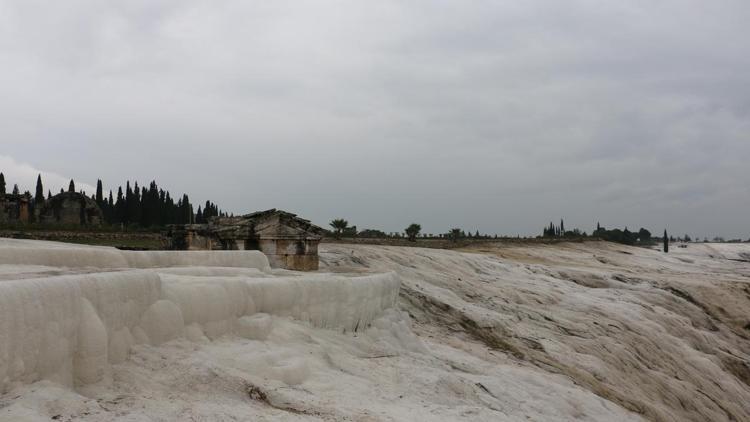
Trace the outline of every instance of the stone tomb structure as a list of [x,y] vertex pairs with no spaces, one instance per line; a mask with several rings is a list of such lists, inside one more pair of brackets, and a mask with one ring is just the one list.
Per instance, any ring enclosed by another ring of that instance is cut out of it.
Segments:
[[212,217],[207,224],[172,225],[166,233],[168,248],[180,250],[259,250],[266,254],[272,267],[303,271],[318,270],[318,245],[324,233],[323,229],[291,213],[274,209],[235,217]]
[[84,194],[76,192],[62,192],[45,201],[41,208],[37,209],[38,215],[37,219],[40,223],[53,225],[57,224],[75,226],[99,226],[103,221],[102,211],[95,201]]
[[26,223],[30,221],[30,210],[31,198],[29,194],[7,194],[3,195],[0,195],[0,223]]

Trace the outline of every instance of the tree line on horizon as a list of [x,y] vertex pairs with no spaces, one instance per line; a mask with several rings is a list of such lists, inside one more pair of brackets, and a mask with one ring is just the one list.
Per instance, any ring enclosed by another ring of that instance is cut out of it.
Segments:
[[358,231],[356,225],[350,226],[348,221],[342,218],[337,218],[328,223],[333,230],[328,230],[324,229],[327,233],[337,239],[344,238],[355,238],[386,239],[390,238],[395,239],[400,239],[405,238],[410,241],[414,242],[419,238],[447,239],[453,241],[457,241],[461,239],[497,239],[499,235],[480,234],[478,229],[474,233],[458,228],[452,228],[447,233],[433,234],[421,233],[422,228],[420,224],[416,223],[412,223],[405,228],[403,232],[393,232],[387,233],[383,231],[375,229],[366,229]]
[[[126,188],[118,187],[116,197],[111,189],[105,197],[102,181],[98,179],[95,193],[90,198],[95,201],[102,211],[104,222],[109,225],[119,225],[131,227],[156,228],[172,224],[207,223],[210,218],[220,216],[231,216],[209,200],[199,206],[195,212],[187,194],[175,201],[169,191],[159,188],[156,182],[152,181],[148,188],[139,186],[137,180],[131,188],[130,181],[126,181]],[[421,225],[412,222],[403,232],[386,232],[375,229],[357,230],[357,226],[350,226],[347,220],[340,218],[329,223],[333,230],[327,230],[328,234],[337,238],[344,237],[377,238],[406,238],[414,242],[418,237],[446,239],[457,241],[461,239],[498,239],[498,235],[481,234],[477,229],[474,233],[458,228],[452,228],[447,233],[435,234],[421,233]],[[559,225],[550,222],[543,230],[541,238],[594,238],[631,245],[642,244],[651,244],[655,241],[649,231],[643,228],[636,232],[629,231],[627,227],[623,230],[617,229],[607,230],[598,223],[591,235],[578,229],[566,230],[562,218]],[[18,185],[14,183],[11,195],[28,197],[32,219],[34,215],[34,209],[52,198],[52,193],[49,189],[45,198],[42,179],[40,173],[37,178],[34,196],[27,190],[22,193]],[[668,242],[685,242],[700,241],[686,234],[682,237],[667,236]],[[0,200],[7,195],[7,185],[4,174],[0,171]],[[712,242],[742,242],[741,238],[728,240],[721,237],[713,237]],[[71,180],[68,187],[68,192],[76,192],[75,183]],[[517,236],[501,236],[503,238],[522,238]],[[77,192],[86,196],[86,191]],[[704,238],[702,242],[708,242],[709,238]],[[61,188],[60,193],[66,192]]]
[[[577,229],[566,232],[563,219],[558,226],[551,223],[543,228],[542,238],[597,238],[603,240],[629,245],[652,245],[665,238],[668,243],[683,242],[697,242],[702,241],[687,234],[680,236],[667,235],[666,229],[663,238],[655,238],[649,230],[641,228],[636,232],[632,232],[626,227],[622,230],[617,228],[613,229],[607,229],[598,223],[596,229],[589,235],[584,231]],[[710,241],[717,243],[727,242],[725,239],[717,236]],[[737,243],[742,242],[742,239],[734,239],[727,241]],[[704,237],[702,242],[709,242],[708,238]],[[746,242],[750,242],[749,238]]]
[[[561,219],[560,224],[556,225],[552,222],[543,228],[542,235],[536,237],[542,239],[597,239],[629,245],[653,245],[666,239],[667,243],[700,241],[686,234],[682,237],[668,236],[665,229],[664,237],[654,237],[650,231],[642,227],[636,232],[632,232],[626,227],[622,230],[617,228],[613,229],[607,229],[598,222],[596,229],[590,234],[577,228],[566,230],[564,220]],[[328,223],[332,230],[325,230],[328,235],[338,239],[342,238],[401,239],[405,238],[411,241],[415,241],[419,238],[428,239],[445,239],[453,241],[476,239],[520,239],[522,236],[504,236],[481,234],[478,230],[474,233],[458,228],[453,228],[446,233],[434,234],[421,233],[421,225],[414,223],[405,228],[403,232],[392,232],[388,233],[375,229],[365,229],[358,232],[357,225],[350,225],[346,219],[338,218]],[[714,237],[712,242],[726,242],[722,237]],[[728,242],[742,242],[742,239],[733,239]],[[709,242],[709,238],[704,238],[702,242]]]
[[560,224],[556,225],[552,222],[545,226],[542,233],[542,238],[565,238],[569,239],[586,238],[596,238],[617,243],[632,245],[648,245],[653,244],[652,235],[650,231],[644,228],[640,228],[637,232],[632,232],[626,227],[622,230],[618,228],[608,230],[597,222],[597,226],[590,236],[586,232],[576,228],[572,230],[565,230],[564,220],[561,219]]
[[[203,206],[199,205],[195,213],[187,193],[183,195],[175,201],[169,191],[160,188],[155,181],[150,182],[149,186],[139,186],[137,181],[131,186],[130,181],[126,181],[125,190],[119,185],[116,196],[111,189],[105,196],[102,180],[97,179],[96,192],[89,197],[101,208],[104,222],[110,225],[119,225],[145,228],[160,227],[172,224],[206,223],[209,218],[217,216],[228,216],[217,205],[207,200]],[[41,173],[37,178],[35,192],[33,196],[28,190],[21,194],[18,185],[14,184],[12,195],[23,195],[28,196],[32,218],[35,209],[53,198],[52,191],[48,190],[45,196]],[[4,174],[0,172],[0,197],[7,195]],[[76,192],[75,183],[72,179],[69,184],[67,192]],[[86,192],[82,190],[77,193],[87,196]],[[66,192],[61,188],[60,193]]]

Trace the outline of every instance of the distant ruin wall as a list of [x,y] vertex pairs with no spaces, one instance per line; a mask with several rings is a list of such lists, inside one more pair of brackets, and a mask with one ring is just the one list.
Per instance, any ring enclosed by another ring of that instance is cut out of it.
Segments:
[[260,239],[259,244],[260,250],[267,256],[272,267],[293,269],[301,271],[312,271],[317,270],[319,265],[318,250],[318,240],[278,239]]
[[47,224],[93,226],[98,226],[102,224],[103,220],[103,214],[100,208],[94,200],[80,193],[72,192],[64,192],[54,196],[43,203],[38,211],[38,218],[40,223]]
[[31,215],[30,210],[30,200],[28,196],[22,195],[7,194],[0,197],[0,223],[29,223]]
[[318,245],[323,234],[323,230],[295,214],[273,208],[237,217],[211,217],[207,223],[201,224],[171,225],[165,234],[170,249],[183,250],[259,250],[266,254],[272,267],[301,271],[318,270]]
[[268,235],[259,237],[251,234],[244,234],[240,236],[221,236],[226,234],[211,230],[208,225],[193,225],[172,226],[165,236],[168,241],[167,248],[175,250],[199,251],[204,250],[224,250],[229,251],[240,250],[257,250],[263,252],[267,257],[272,267],[301,271],[313,271],[318,269],[318,245],[320,241],[320,237],[312,237],[285,235]]

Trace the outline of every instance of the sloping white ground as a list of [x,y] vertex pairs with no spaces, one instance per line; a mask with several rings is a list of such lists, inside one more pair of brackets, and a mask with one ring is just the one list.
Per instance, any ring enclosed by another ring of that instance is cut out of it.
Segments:
[[461,420],[512,421],[543,420],[748,420],[750,399],[747,338],[750,306],[749,269],[740,246],[691,246],[664,257],[660,252],[601,243],[527,247],[489,247],[476,253],[372,246],[322,245],[322,271],[337,273],[302,274],[268,269],[243,259],[205,257],[195,260],[169,257],[131,259],[92,254],[93,249],[121,255],[110,249],[53,245],[57,249],[90,249],[71,261],[41,258],[46,252],[18,263],[16,251],[2,257],[3,248],[52,249],[26,242],[4,245],[0,239],[0,383],[0,420],[342,420],[365,421]]
[[329,268],[381,270],[394,270],[402,277],[401,304],[416,320],[415,333],[462,345],[477,341],[492,350],[504,351],[514,361],[574,380],[577,385],[653,421],[750,421],[750,262],[744,259],[750,251],[749,244],[691,244],[686,248],[674,248],[668,256],[659,251],[598,242],[553,245],[474,248],[482,254],[367,246],[333,246],[323,256]]
[[[266,258],[261,252],[125,252],[107,248],[67,247],[41,242],[37,248],[33,242],[2,241],[0,245],[0,269],[4,279],[0,284],[0,394],[44,380],[65,387],[81,387],[106,381],[114,365],[127,361],[132,350],[140,346],[158,346],[179,338],[201,344],[224,336],[262,340],[272,332],[274,318],[291,318],[317,327],[357,332],[369,325],[386,310],[394,307],[400,282],[393,273],[348,277],[332,275],[284,276],[272,274]],[[293,385],[307,370],[292,360],[289,368],[279,366],[277,377]],[[12,404],[0,417],[16,418]],[[50,269],[57,269],[57,274],[49,275]],[[50,418],[42,413],[41,419]]]

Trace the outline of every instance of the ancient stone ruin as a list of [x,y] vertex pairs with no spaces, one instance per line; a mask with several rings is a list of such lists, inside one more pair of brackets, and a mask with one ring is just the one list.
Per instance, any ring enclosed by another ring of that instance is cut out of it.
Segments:
[[25,194],[8,194],[0,195],[0,223],[26,223],[30,221],[30,210],[31,196],[27,193]]
[[100,226],[103,220],[102,211],[95,201],[84,194],[75,192],[62,192],[45,201],[41,207],[36,210],[37,214],[37,221],[42,224],[78,225],[83,226]]
[[212,217],[207,224],[172,225],[166,234],[169,249],[184,250],[259,250],[266,254],[272,267],[303,271],[318,270],[318,246],[323,234],[323,229],[291,213],[274,209],[235,217]]

